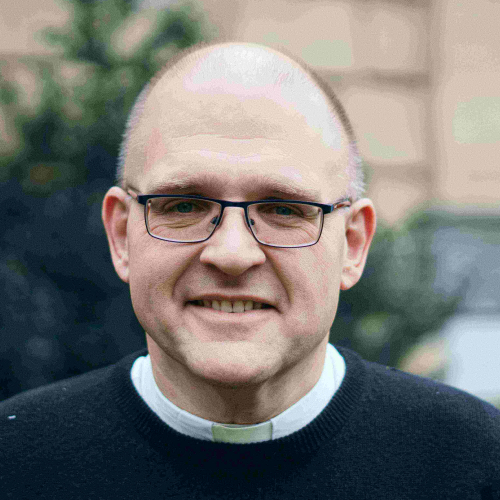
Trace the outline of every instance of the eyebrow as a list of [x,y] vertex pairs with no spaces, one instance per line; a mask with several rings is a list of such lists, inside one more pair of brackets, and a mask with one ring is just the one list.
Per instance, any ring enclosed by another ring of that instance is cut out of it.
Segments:
[[[251,188],[253,193],[263,193],[267,196],[279,197],[285,199],[300,199],[312,201],[320,199],[320,191],[302,186],[295,181],[281,177],[270,175],[262,175],[251,179]],[[220,189],[221,183],[216,176],[206,173],[200,173],[195,175],[191,175],[183,173],[182,177],[172,178],[167,181],[147,186],[148,194],[165,193],[163,194],[182,192],[186,194],[189,192],[205,192],[209,191],[213,192]]]

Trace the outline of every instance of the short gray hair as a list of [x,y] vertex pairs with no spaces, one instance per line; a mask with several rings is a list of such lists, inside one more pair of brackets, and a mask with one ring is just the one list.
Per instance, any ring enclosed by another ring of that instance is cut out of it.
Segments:
[[125,128],[119,150],[116,174],[116,184],[123,188],[126,186],[125,177],[125,161],[128,153],[132,146],[132,132],[137,127],[143,112],[147,98],[152,87],[152,82],[148,82],[141,91],[135,101],[128,116]]

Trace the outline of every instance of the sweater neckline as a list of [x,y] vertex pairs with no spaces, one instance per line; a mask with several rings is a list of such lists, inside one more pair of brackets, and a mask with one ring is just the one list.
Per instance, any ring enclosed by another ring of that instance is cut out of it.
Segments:
[[258,424],[245,426],[232,424],[221,424],[194,415],[179,408],[162,394],[155,381],[149,356],[140,356],[134,361],[131,371],[131,377],[136,390],[152,411],[157,415],[168,425],[180,433],[203,440],[224,442],[259,442],[275,439],[289,435],[306,426],[324,410],[342,382],[345,372],[345,361],[338,351],[332,345],[328,343],[325,355],[322,372],[319,379],[312,389],[294,404],[269,420]]
[[343,382],[324,410],[307,426],[287,436],[266,442],[238,444],[228,443],[216,443],[198,439],[179,433],[167,425],[149,408],[136,391],[130,377],[131,366],[137,357],[145,355],[147,351],[143,350],[129,355],[113,366],[110,376],[110,388],[113,400],[129,424],[152,446],[161,453],[171,454],[194,450],[198,456],[215,454],[254,453],[269,455],[284,451],[295,454],[308,454],[319,448],[324,442],[330,442],[339,433],[360,400],[366,381],[366,369],[361,358],[349,349],[336,346],[346,362],[346,370]]

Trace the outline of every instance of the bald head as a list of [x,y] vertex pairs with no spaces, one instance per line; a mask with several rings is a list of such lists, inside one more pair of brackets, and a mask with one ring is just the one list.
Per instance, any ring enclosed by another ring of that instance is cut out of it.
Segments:
[[311,137],[320,137],[325,146],[345,151],[345,175],[348,180],[347,194],[355,200],[363,192],[363,174],[352,128],[341,104],[328,86],[313,72],[292,58],[267,47],[250,44],[227,43],[195,48],[183,53],[164,68],[141,92],[131,112],[121,148],[117,179],[121,187],[131,183],[142,173],[151,151],[157,151],[158,142],[170,138],[208,134],[237,137],[243,139],[250,137],[265,137],[278,140],[286,133],[287,123],[293,120],[302,126],[304,141]]

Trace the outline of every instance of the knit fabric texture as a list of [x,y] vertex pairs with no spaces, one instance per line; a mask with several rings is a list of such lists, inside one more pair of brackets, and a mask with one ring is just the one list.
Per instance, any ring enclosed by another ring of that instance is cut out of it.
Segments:
[[0,404],[0,497],[19,499],[288,499],[398,499],[446,499],[475,500],[500,498],[500,412],[488,403],[451,387],[364,360],[348,349],[338,348],[345,360],[347,369],[343,383],[324,411],[306,427],[286,437],[261,443],[247,444],[214,443],[195,439],[178,433],[166,425],[147,407],[134,388],[130,378],[130,370],[134,360],[144,352],[131,355],[114,365],[18,395]]

